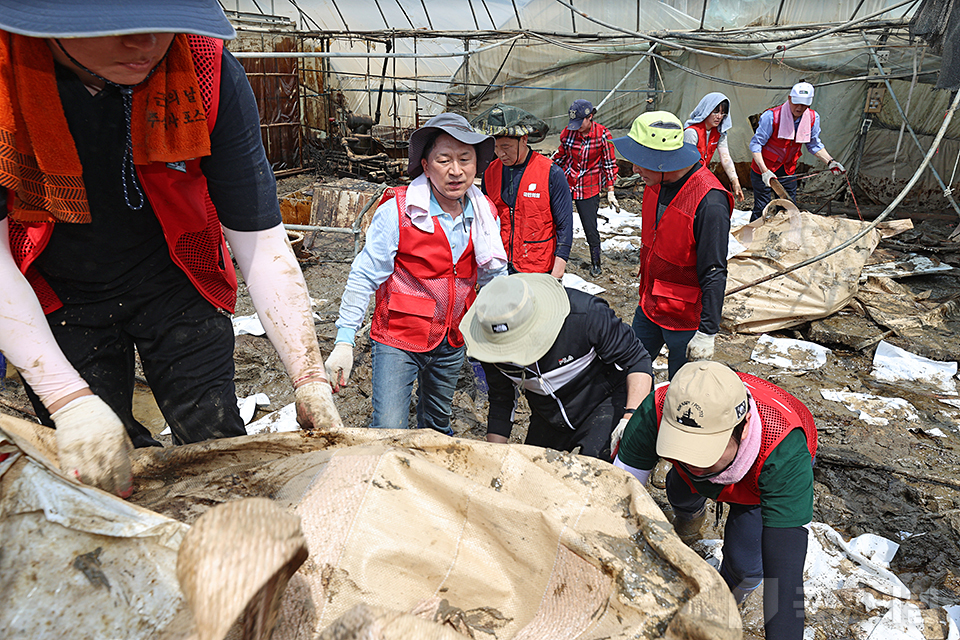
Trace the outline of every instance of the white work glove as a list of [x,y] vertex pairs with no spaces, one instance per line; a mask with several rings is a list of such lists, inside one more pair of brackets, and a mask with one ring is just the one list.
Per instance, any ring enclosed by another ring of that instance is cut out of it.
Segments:
[[337,342],[325,363],[325,367],[326,373],[334,392],[336,392],[348,383],[354,361],[353,346],[345,342]]
[[343,424],[333,401],[330,384],[324,380],[308,382],[297,388],[294,392],[298,425],[305,429],[321,428],[326,429],[342,428]]
[[686,348],[686,357],[688,361],[712,360],[714,355],[715,334],[711,335],[697,331],[691,339]]
[[611,445],[610,449],[611,453],[611,458],[615,457],[618,450],[618,447],[630,418],[626,417],[621,419],[611,434]]
[[102,399],[95,395],[87,395],[75,399],[50,415],[56,426],[56,436],[60,469],[65,474],[82,482],[123,497],[129,496],[132,491],[132,475],[130,458],[133,447],[122,421]]
[[620,207],[613,190],[607,190],[607,198],[609,206],[614,209],[618,213],[620,213]]
[[770,187],[770,180],[776,178],[776,174],[772,171],[768,170],[762,174],[762,180],[765,186]]
[[845,174],[845,169],[842,164],[835,160],[831,160],[828,165],[828,169],[835,175]]

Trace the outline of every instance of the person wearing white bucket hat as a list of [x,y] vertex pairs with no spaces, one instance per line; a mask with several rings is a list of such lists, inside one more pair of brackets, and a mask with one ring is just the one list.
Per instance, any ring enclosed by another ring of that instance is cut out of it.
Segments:
[[649,392],[652,384],[651,359],[628,325],[620,320],[603,299],[566,287],[548,274],[515,274],[497,279],[482,290],[460,324],[469,357],[481,361],[490,392],[486,441],[506,444],[512,431],[518,390],[526,394],[531,413],[525,444],[567,451],[580,447],[580,454],[610,461],[613,433],[623,430],[634,410]]
[[39,419],[56,430],[61,470],[79,480],[124,496],[132,490],[130,446],[160,446],[131,412],[136,355],[176,444],[245,434],[234,387],[234,334],[228,314],[234,311],[237,282],[228,242],[267,332],[292,380],[299,421],[306,427],[342,426],[327,383],[304,280],[282,225],[274,178],[260,139],[258,109],[241,65],[222,47],[236,33],[215,0],[0,0],[0,159],[0,324],[0,349],[19,370]]
[[355,258],[341,299],[335,346],[325,365],[336,390],[348,382],[353,365],[355,336],[364,319],[371,293],[377,294],[371,323],[373,428],[406,429],[414,381],[418,381],[417,428],[430,428],[452,436],[451,405],[464,356],[463,339],[457,326],[476,296],[476,288],[507,272],[507,263],[493,204],[474,184],[474,179],[494,157],[494,139],[473,129],[462,115],[441,112],[412,134],[408,146],[408,176],[414,179],[409,186],[390,189],[385,194],[370,223],[364,248]]
[[813,86],[806,82],[799,82],[792,87],[786,102],[762,113],[755,133],[748,146],[754,158],[751,167],[751,182],[754,193],[754,203],[751,220],[758,219],[771,199],[770,180],[776,176],[792,200],[796,201],[797,181],[794,177],[803,146],[807,147],[808,151],[826,164],[828,169],[835,175],[843,174],[846,170],[826,149],[820,138],[820,116],[811,106],[815,91]]
[[673,463],[666,480],[666,496],[674,510],[674,530],[688,545],[697,540],[705,518],[707,498],[717,501],[720,514],[724,503],[729,506],[723,537],[723,560],[718,570],[739,603],[762,583],[766,639],[776,640],[801,640],[804,632],[803,607],[803,570],[807,545],[807,524],[813,519],[813,465],[819,441],[813,417],[801,401],[772,383],[748,374],[738,373],[718,362],[703,361],[684,364],[668,385],[661,385],[645,399],[626,426],[613,465],[625,470],[645,484],[661,457]]
[[671,378],[687,360],[712,360],[722,310],[727,270],[727,249],[733,198],[712,173],[701,164],[701,153],[695,145],[684,142],[683,128],[677,116],[667,112],[656,111],[645,113],[636,118],[628,135],[612,140],[618,151],[632,163],[646,185],[643,194],[640,266],[640,297],[633,321],[633,329],[649,353],[655,358],[665,343],[669,349],[668,374]]

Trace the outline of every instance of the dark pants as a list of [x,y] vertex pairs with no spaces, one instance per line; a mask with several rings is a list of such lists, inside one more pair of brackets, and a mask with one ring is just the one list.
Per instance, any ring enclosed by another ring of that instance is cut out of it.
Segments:
[[[751,221],[758,219],[762,214],[763,210],[772,198],[772,189],[764,185],[761,174],[751,170],[751,183],[754,195],[754,203],[751,217]],[[797,181],[792,174],[788,174],[783,166],[775,172],[778,179],[792,200],[796,203],[797,185]]]
[[[234,335],[230,318],[219,312],[197,292],[182,273],[172,275],[165,271],[163,276],[143,283],[132,291],[105,301],[83,304],[67,304],[46,317],[61,350],[91,388],[122,420],[135,447],[159,446],[146,427],[135,419],[132,412],[133,391],[135,382],[135,349],[139,354],[144,374],[167,424],[171,427],[175,445],[246,434],[238,409],[234,381]],[[42,424],[55,427],[49,413],[28,386],[27,392]]]
[[[720,567],[720,573],[733,594],[738,603],[759,586],[763,579],[762,546],[762,527],[761,510],[759,505],[743,505],[726,503],[729,509],[723,535],[723,560]],[[694,492],[680,476],[674,467],[667,473],[666,486],[667,497],[677,516],[688,519],[705,507],[706,498]]]
[[600,248],[600,236],[598,230],[598,223],[597,214],[599,207],[599,194],[589,198],[574,201],[583,227],[588,246],[592,248]]
[[651,357],[654,361],[665,343],[668,348],[668,379],[672,379],[676,372],[687,362],[686,355],[686,347],[696,332],[695,330],[685,331],[678,331],[662,328],[647,317],[639,305],[636,309],[632,324],[633,331]]
[[609,462],[611,458],[610,437],[615,427],[623,416],[626,398],[626,389],[625,384],[618,387],[606,398],[573,430],[565,426],[561,427],[553,426],[532,410],[525,444],[565,451],[571,451],[578,446],[581,447],[579,454],[600,459]]

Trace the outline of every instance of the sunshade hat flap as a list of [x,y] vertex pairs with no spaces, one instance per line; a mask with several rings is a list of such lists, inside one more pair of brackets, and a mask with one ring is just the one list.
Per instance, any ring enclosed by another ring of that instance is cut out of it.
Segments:
[[732,431],[746,416],[748,405],[746,388],[736,373],[724,364],[710,361],[697,361],[685,364],[676,373],[668,386],[664,399],[656,450],[659,456],[701,468],[710,467],[720,459],[730,439]]
[[683,125],[674,114],[664,111],[653,111],[642,114],[635,119],[627,136],[615,138],[613,142],[618,152],[631,163],[648,170],[664,172],[680,170],[696,164],[701,158],[700,153],[696,146],[683,141]]
[[184,33],[202,35],[226,40],[236,38],[236,33],[217,0],[0,0],[0,29],[32,37],[47,38],[77,38],[111,36],[144,33]]
[[559,280],[548,274],[517,273],[512,275],[498,277],[482,288],[470,309],[466,313],[459,326],[466,343],[468,356],[487,363],[511,363],[526,367],[536,362],[547,353],[556,339],[570,311],[569,297]]
[[410,178],[415,178],[423,173],[421,162],[425,145],[430,139],[433,132],[438,130],[451,136],[462,143],[474,145],[477,155],[477,175],[481,175],[494,157],[495,140],[487,134],[477,132],[463,116],[458,114],[445,112],[433,117],[411,135],[408,146],[408,164],[407,173]]
[[520,137],[527,135],[529,144],[537,143],[545,139],[549,127],[543,120],[531,113],[518,107],[498,103],[473,119],[471,123],[475,129],[482,132],[495,137]]

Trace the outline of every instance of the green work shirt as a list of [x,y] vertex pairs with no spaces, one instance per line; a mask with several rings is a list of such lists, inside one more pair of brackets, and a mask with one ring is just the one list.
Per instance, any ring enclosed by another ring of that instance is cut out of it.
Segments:
[[[813,474],[810,454],[803,429],[798,428],[790,432],[767,457],[759,477],[760,503],[763,525],[768,527],[787,528],[805,525],[812,520],[813,496]],[[643,470],[652,470],[659,460],[656,450],[658,428],[655,401],[655,393],[651,392],[640,405],[627,425],[618,452],[619,459],[628,466]],[[716,484],[706,480],[697,480],[688,474],[696,493],[715,500],[725,485]]]

